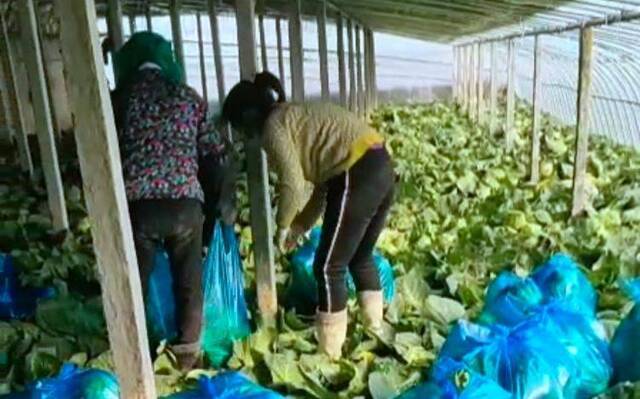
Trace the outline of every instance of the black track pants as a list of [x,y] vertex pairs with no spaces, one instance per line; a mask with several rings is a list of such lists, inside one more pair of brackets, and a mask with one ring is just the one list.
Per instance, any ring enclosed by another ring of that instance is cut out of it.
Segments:
[[347,267],[351,273],[358,291],[380,290],[381,286],[378,273],[373,261],[372,253],[377,240],[384,226],[387,215],[393,201],[395,182],[395,175],[390,157],[385,148],[370,149],[362,158],[347,171],[327,181],[327,203],[320,243],[314,260],[314,271],[318,284],[319,310],[323,312],[339,312],[346,308],[348,297],[346,282]]

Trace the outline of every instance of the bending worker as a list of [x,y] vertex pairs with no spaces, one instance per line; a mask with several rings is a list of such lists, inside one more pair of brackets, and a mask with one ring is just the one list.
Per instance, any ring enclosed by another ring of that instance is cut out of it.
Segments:
[[[390,156],[385,148],[383,138],[372,128],[356,116],[340,107],[326,103],[286,103],[282,86],[278,79],[267,71],[257,75],[254,82],[241,81],[229,92],[223,107],[223,115],[234,127],[249,133],[260,134],[269,162],[278,175],[277,241],[281,250],[291,247],[296,238],[311,228],[324,211],[324,218],[320,243],[315,256],[314,271],[318,284],[319,307],[317,311],[316,322],[319,349],[333,358],[340,357],[347,330],[347,304],[348,296],[346,282],[347,267],[353,276],[364,321],[369,328],[377,329],[381,326],[383,315],[383,298],[380,279],[373,261],[372,251],[382,230],[393,199],[395,176]],[[305,189],[307,183],[312,183],[315,189],[307,203]]]
[[202,290],[202,268],[203,190],[198,180],[199,158],[215,156],[222,157],[223,146],[206,121],[207,105],[193,89],[186,85],[183,71],[175,59],[170,43],[161,36],[150,32],[140,32],[133,35],[114,57],[116,89],[112,96],[119,137],[124,179],[143,291],[146,296],[149,279],[154,265],[154,254],[159,246],[164,246],[169,256],[173,281],[178,338],[171,347],[182,369],[191,369],[199,359],[203,303]]

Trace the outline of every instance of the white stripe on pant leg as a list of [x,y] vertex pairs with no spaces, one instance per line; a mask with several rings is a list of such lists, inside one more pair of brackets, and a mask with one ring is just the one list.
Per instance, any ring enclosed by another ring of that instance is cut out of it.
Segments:
[[331,258],[338,236],[345,211],[348,198],[349,190],[349,173],[348,169],[345,173],[345,188],[343,192],[338,220],[334,231],[334,235],[332,239],[331,244],[328,251],[323,268],[323,270],[325,281],[325,288],[327,292],[327,312],[331,314],[331,296],[330,285],[328,275],[328,270],[329,262]]

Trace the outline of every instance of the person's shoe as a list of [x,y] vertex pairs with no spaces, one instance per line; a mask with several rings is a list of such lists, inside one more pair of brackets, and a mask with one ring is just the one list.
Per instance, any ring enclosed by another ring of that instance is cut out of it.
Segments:
[[382,327],[384,306],[383,303],[383,295],[382,291],[363,291],[358,294],[358,299],[363,320],[365,327],[378,332]]
[[344,311],[333,313],[322,312],[318,311],[316,317],[316,322],[317,336],[319,347],[319,351],[328,355],[331,359],[336,360],[340,358],[342,354],[342,347],[346,339],[347,328],[348,320],[347,309],[342,310]]
[[179,370],[183,372],[187,372],[194,369],[199,367],[202,360],[201,349],[200,342],[196,342],[189,344],[183,344],[173,345],[171,348],[172,353],[175,355],[178,365]]

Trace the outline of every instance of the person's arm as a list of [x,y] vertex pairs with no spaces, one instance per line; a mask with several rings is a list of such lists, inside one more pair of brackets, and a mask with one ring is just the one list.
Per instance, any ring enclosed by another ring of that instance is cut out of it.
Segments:
[[278,124],[273,124],[267,127],[265,133],[264,148],[268,155],[269,161],[278,177],[278,183],[276,189],[279,196],[277,208],[276,224],[281,231],[286,231],[290,226],[294,218],[300,209],[304,196],[304,191],[305,179],[298,153],[288,133],[282,125]]
[[301,212],[297,215],[292,224],[292,233],[297,234],[303,234],[312,228],[320,217],[325,208],[326,202],[327,187],[326,184],[315,186],[315,187],[309,200]]

